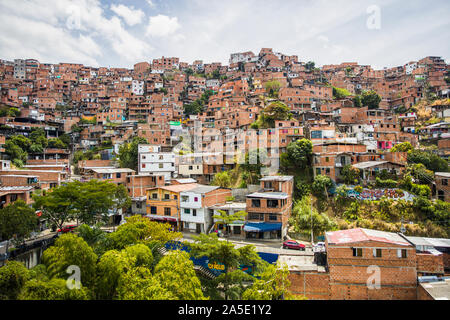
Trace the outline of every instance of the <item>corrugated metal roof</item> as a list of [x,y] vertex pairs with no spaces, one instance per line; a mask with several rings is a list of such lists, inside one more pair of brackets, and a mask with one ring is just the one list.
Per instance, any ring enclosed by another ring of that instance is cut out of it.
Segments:
[[295,177],[291,176],[267,176],[262,178],[261,177],[260,181],[289,181],[293,179]]
[[185,184],[173,185],[158,187],[150,188],[146,190],[162,189],[168,191],[175,192],[179,192],[188,191],[193,189],[199,186],[200,185],[196,183],[193,183],[189,184]]
[[399,235],[395,233],[388,232],[368,229],[358,228],[354,228],[356,229],[343,230],[332,232],[326,232],[326,236],[329,244],[338,244],[355,243],[367,241],[371,241],[389,243],[398,245],[411,246],[411,244]]
[[405,238],[409,240],[412,243],[417,246],[423,246],[442,247],[450,247],[450,239],[436,238],[416,237],[409,236],[405,236]]
[[277,199],[286,199],[288,198],[288,194],[287,193],[277,192],[266,192],[262,193],[256,192],[251,194],[250,194],[246,197],[254,198],[258,198]]
[[354,164],[353,167],[360,169],[363,169],[380,165],[387,163],[389,162],[387,161],[369,161],[365,162],[362,162]]
[[188,191],[191,192],[201,194],[203,194],[216,190],[220,188],[219,186],[212,186],[200,185],[200,186],[190,190]]
[[135,172],[134,170],[127,168],[117,168],[113,169],[107,168],[104,168],[100,169],[90,169],[96,173],[126,173]]

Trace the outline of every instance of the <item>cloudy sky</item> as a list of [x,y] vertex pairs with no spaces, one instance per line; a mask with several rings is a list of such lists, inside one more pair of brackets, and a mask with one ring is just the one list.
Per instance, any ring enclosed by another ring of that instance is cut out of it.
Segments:
[[198,58],[206,62],[228,63],[230,53],[252,51],[257,54],[262,47],[269,47],[279,52],[298,55],[301,61],[314,61],[319,65],[355,61],[361,64],[370,64],[377,68],[396,66],[431,55],[444,57],[449,63],[450,55],[450,0],[269,0],[58,0],[0,0],[0,59],[33,58],[45,63],[74,62],[93,66],[124,67],[131,68],[135,63],[161,57],[180,57],[182,61],[191,63]]

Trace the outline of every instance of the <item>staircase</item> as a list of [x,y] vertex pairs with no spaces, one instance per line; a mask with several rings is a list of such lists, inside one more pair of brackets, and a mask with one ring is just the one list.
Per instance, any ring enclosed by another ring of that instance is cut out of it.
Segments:
[[201,266],[195,265],[194,266],[194,270],[195,270],[201,274],[203,276],[210,279],[215,279],[216,277],[212,272],[205,268]]

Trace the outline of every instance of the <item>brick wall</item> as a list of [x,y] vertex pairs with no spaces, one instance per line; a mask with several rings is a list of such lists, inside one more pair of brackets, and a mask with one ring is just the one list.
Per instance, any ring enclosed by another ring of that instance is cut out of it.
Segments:
[[[331,299],[380,299],[387,300],[394,299],[407,300],[416,298],[417,277],[416,264],[416,253],[414,247],[397,246],[392,244],[377,242],[366,241],[364,242],[355,243],[350,246],[328,246],[327,254],[330,277],[330,291]],[[380,282],[381,288],[376,290],[370,290],[367,285],[367,282],[374,273],[368,267],[375,266],[379,267],[380,273]],[[397,258],[397,249],[407,249],[407,258]],[[362,257],[354,257],[352,248],[362,248]],[[374,248],[382,249],[382,257],[374,257],[373,252]]]
[[329,273],[305,272],[300,272],[290,272],[288,279],[292,283],[289,289],[291,293],[298,295],[303,295],[312,300],[326,300],[330,299]]
[[421,273],[444,274],[444,255],[421,254],[417,253],[417,273]]

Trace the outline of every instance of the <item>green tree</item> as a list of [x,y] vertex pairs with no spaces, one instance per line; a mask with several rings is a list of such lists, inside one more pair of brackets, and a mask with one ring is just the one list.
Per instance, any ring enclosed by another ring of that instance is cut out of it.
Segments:
[[361,97],[360,95],[356,95],[353,99],[353,103],[355,107],[360,107],[362,106],[362,102]]
[[333,87],[333,97],[338,100],[345,99],[346,97],[351,95],[351,93],[347,90],[343,88]]
[[215,220],[219,223],[225,225],[225,230],[227,230],[228,225],[235,223],[237,221],[244,221],[248,213],[244,211],[239,211],[235,213],[231,214],[227,214],[227,212],[222,210],[218,210],[219,215],[214,215],[213,218]]
[[211,185],[215,186],[219,186],[225,188],[230,188],[232,184],[231,176],[229,172],[227,171],[222,171],[224,172],[220,172],[216,173],[211,184]]
[[224,265],[224,273],[215,280],[217,280],[214,285],[219,294],[217,298],[222,297],[227,301],[231,294],[234,293],[236,286],[242,288],[242,282],[247,279],[246,275],[241,271],[239,269],[240,265],[243,265],[259,267],[262,261],[254,249],[254,246],[246,246],[236,249],[233,243],[219,240],[217,234],[214,233],[209,235],[201,234],[195,237],[195,242],[188,245],[191,247],[191,255],[197,258],[205,256],[212,262]]
[[165,224],[152,221],[150,219],[137,215],[128,218],[126,223],[118,227],[117,231],[110,234],[108,238],[111,240],[112,246],[115,249],[122,249],[128,246],[140,243],[148,245],[154,242],[161,244],[163,244],[169,241],[181,239],[182,234],[177,232],[172,232],[169,224]]
[[0,210],[0,239],[7,240],[14,238],[15,243],[20,243],[24,241],[37,227],[38,218],[36,215],[34,210],[28,206],[23,200],[18,200],[13,203],[1,209]]
[[98,271],[96,285],[96,291],[97,299],[108,300],[116,299],[118,294],[117,290],[121,276],[133,268],[136,259],[122,251],[114,250],[110,250],[103,254],[98,263],[97,268]]
[[79,187],[78,183],[68,183],[67,185],[63,185],[55,188],[50,192],[49,192],[44,195],[33,195],[34,204],[33,205],[34,209],[42,211],[42,218],[47,220],[54,226],[61,229],[67,221],[69,221],[75,218],[77,213],[77,209],[76,207],[79,197]]
[[70,290],[67,286],[65,280],[55,278],[48,281],[48,282],[40,280],[33,279],[27,282],[19,296],[19,300],[90,300],[90,295],[88,289],[82,286],[80,289],[76,289]]
[[288,268],[286,264],[282,265],[278,264],[274,265],[267,264],[263,270],[256,275],[257,279],[252,286],[245,290],[242,296],[242,300],[288,300],[291,296],[289,289],[291,283],[288,278],[289,274]]
[[261,111],[260,118],[261,116],[262,126],[265,128],[275,128],[275,120],[287,120],[292,118],[289,107],[280,101],[276,101],[271,103]]
[[141,144],[148,144],[148,141],[144,138],[139,137],[135,136],[130,143],[126,143],[120,146],[119,151],[119,161],[121,168],[128,168],[132,169],[136,171],[138,170],[138,146]]
[[92,249],[81,237],[69,233],[61,236],[56,240],[54,245],[43,252],[42,260],[47,269],[47,272],[50,278],[56,278],[65,279],[68,275],[66,271],[69,266],[74,265],[79,267],[81,272],[81,281],[82,285],[91,288],[95,281],[97,256]]
[[197,278],[193,263],[186,252],[176,250],[168,253],[156,266],[154,276],[160,282],[162,287],[172,294],[177,300],[206,300],[202,292],[200,280]]
[[170,292],[153,276],[148,268],[138,267],[129,270],[119,278],[117,289],[117,297],[121,300],[176,300],[176,297]]
[[266,92],[269,96],[270,97],[274,98],[278,98],[278,94],[281,87],[281,85],[279,81],[273,80],[275,81],[269,81],[265,83],[265,86]]
[[375,91],[371,90],[369,91],[365,91],[362,93],[361,100],[363,106],[368,106],[369,109],[378,109],[380,103],[382,99],[380,95],[378,95]]
[[409,164],[416,164],[420,163],[424,165],[428,170],[435,172],[450,172],[448,161],[442,158],[437,155],[427,151],[417,150],[419,149],[413,149],[408,152],[407,160]]
[[434,180],[434,172],[430,170],[426,169],[425,165],[421,164],[423,163],[420,163],[416,164],[408,165],[405,175],[406,174],[410,173],[419,184],[431,184]]
[[360,170],[357,168],[352,167],[354,166],[349,165],[345,165],[342,169],[341,173],[344,183],[349,184],[357,184],[360,176]]
[[313,146],[311,140],[305,139],[301,139],[290,143],[287,148],[287,159],[289,164],[291,168],[297,168],[303,170],[311,165],[312,161],[312,152]]
[[328,192],[330,188],[332,188],[333,184],[332,180],[327,176],[323,175],[317,175],[314,180],[314,181],[312,185],[312,191],[318,198],[322,198],[326,196],[328,196]]
[[308,71],[312,71],[315,67],[315,62],[311,61],[310,61],[306,63],[305,66],[306,70]]
[[152,252],[149,247],[143,244],[137,244],[135,245],[129,246],[124,249],[125,254],[130,257],[134,258],[134,266],[137,267],[143,267],[151,269],[154,261],[154,258]]
[[405,142],[398,144],[391,148],[390,152],[408,152],[414,149],[411,144],[410,142]]
[[6,140],[5,146],[5,153],[8,155],[15,165],[22,166],[27,160],[28,156],[28,152],[33,142],[28,138],[22,135],[15,135]]
[[20,292],[25,284],[30,278],[30,273],[26,267],[20,262],[14,261],[7,261],[5,266],[0,268],[0,300],[16,300]]
[[293,214],[290,219],[290,223],[294,228],[295,232],[306,233],[310,232],[312,227],[313,232],[316,236],[325,232],[326,231],[334,230],[337,226],[335,222],[329,218],[326,214],[318,212],[315,208],[311,207],[310,198],[305,196],[302,200],[296,202],[293,209]]

